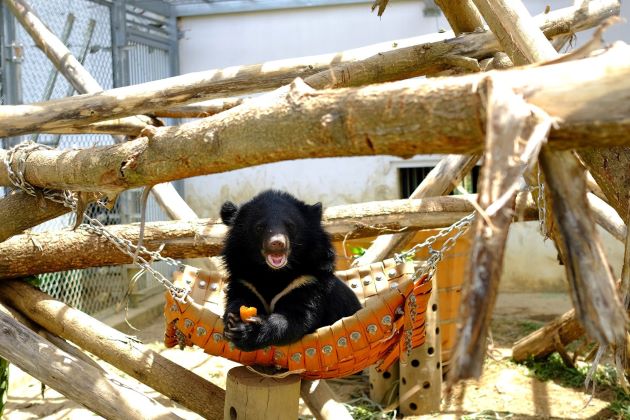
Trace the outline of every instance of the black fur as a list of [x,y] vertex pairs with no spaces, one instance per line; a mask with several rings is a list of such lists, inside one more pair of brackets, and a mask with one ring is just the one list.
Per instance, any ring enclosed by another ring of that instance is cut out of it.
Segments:
[[[272,345],[284,345],[297,341],[322,326],[330,325],[342,317],[351,315],[361,308],[354,293],[333,274],[335,255],[328,236],[321,226],[322,204],[308,205],[287,193],[269,190],[258,195],[239,208],[232,202],[224,202],[221,211],[221,216],[225,224],[231,227],[225,241],[223,255],[230,278],[226,289],[225,336],[241,350],[250,351]],[[259,298],[239,280],[245,280],[255,287],[268,303],[289,284],[300,276],[313,276],[315,280],[292,291],[277,301],[273,313],[267,313]],[[240,305],[257,307],[258,317],[252,322],[241,322],[239,314]]]

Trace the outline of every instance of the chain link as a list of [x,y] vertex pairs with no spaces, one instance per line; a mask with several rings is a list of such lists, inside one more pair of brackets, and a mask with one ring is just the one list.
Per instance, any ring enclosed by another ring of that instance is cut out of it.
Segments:
[[546,218],[547,210],[546,205],[545,190],[545,186],[542,180],[541,171],[540,166],[538,166],[537,173],[537,190],[538,188],[537,204],[539,220],[540,231],[544,238],[547,239],[549,238],[549,234],[547,230]]
[[[473,212],[454,223],[450,226],[441,230],[436,234],[428,238],[421,243],[417,244],[408,250],[399,254],[395,254],[394,258],[399,263],[404,261],[408,258],[413,257],[420,249],[427,248],[429,257],[415,274],[417,279],[421,273],[431,273],[435,270],[438,263],[442,260],[444,253],[451,249],[462,235],[466,233],[472,222],[476,214]],[[454,233],[452,237],[447,238],[439,250],[434,249],[433,246],[438,240]]]
[[[8,150],[4,161],[10,181],[18,188],[33,196],[37,196],[41,194],[47,199],[65,206],[75,213],[77,218],[82,216],[77,213],[78,201],[76,195],[70,191],[59,191],[47,189],[38,190],[25,180],[24,173],[28,156],[35,150],[51,150],[51,147],[35,143],[31,141],[25,141]],[[135,260],[135,264],[148,273],[171,293],[174,299],[185,302],[191,289],[187,288],[177,287],[169,280],[151,266],[152,261],[163,261],[183,271],[184,265],[169,257],[164,257],[157,251],[150,251],[142,245]],[[120,251],[134,259],[138,247],[129,240],[117,237],[106,229],[100,221],[84,213],[80,228],[103,237],[112,243]],[[147,255],[148,259],[142,256]]]

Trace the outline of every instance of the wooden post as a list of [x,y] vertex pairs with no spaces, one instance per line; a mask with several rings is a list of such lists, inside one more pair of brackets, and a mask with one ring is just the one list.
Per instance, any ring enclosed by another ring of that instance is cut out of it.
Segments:
[[390,368],[383,372],[377,371],[375,367],[369,367],[370,399],[384,407],[397,402],[398,394],[395,392],[399,381],[399,367],[395,362]]
[[224,420],[266,420],[270,419],[281,420],[295,420],[298,416],[300,389],[300,377],[296,375],[291,375],[284,378],[275,378],[263,376],[250,370],[244,366],[239,366],[231,369],[228,373],[226,385],[226,395],[224,409]]
[[442,379],[441,348],[441,339],[438,324],[438,297],[436,275],[432,279],[432,293],[428,303],[425,319],[426,336],[425,343],[411,352],[406,364],[399,363],[400,373],[399,400],[401,413],[406,416],[434,413],[440,410]]

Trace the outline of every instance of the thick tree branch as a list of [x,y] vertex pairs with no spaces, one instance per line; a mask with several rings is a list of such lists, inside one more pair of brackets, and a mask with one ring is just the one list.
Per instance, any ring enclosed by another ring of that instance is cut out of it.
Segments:
[[142,393],[121,382],[116,378],[107,377],[101,370],[61,350],[0,310],[0,331],[2,338],[0,342],[0,355],[26,372],[73,400],[87,407],[96,413],[110,419],[178,419],[179,417]]
[[456,35],[467,32],[474,32],[479,28],[483,28],[484,23],[472,0],[436,0],[436,3],[440,8],[444,14],[453,30]]
[[225,394],[224,390],[146,347],[138,341],[57,300],[22,281],[12,281],[0,285],[0,301],[5,302],[48,331],[77,345],[173,400],[206,418],[221,418]]
[[[314,60],[311,64],[301,64],[289,71],[282,67],[282,63],[272,63],[189,74],[153,82],[116,89],[96,94],[56,100],[36,105],[7,105],[0,107],[0,137],[33,132],[45,132],[71,126],[84,125],[101,120],[151,113],[157,110],[188,102],[193,102],[212,97],[250,93],[254,87],[269,89],[288,83],[296,76],[306,77],[307,85],[318,88],[360,85],[394,80],[438,72],[459,65],[448,57],[485,58],[495,53],[498,47],[493,35],[487,32],[467,34],[450,40],[384,51],[382,45],[375,49],[368,49],[369,55],[358,62],[352,62],[352,54],[336,54]],[[537,19],[547,36],[554,36],[571,31],[583,30],[582,22],[599,21],[619,11],[619,4],[613,0],[594,1],[587,14],[574,7],[563,9],[554,14],[542,15]]]
[[[431,80],[411,80],[362,88],[314,91],[298,81],[282,95],[264,96],[215,116],[173,128],[157,128],[150,139],[145,137],[119,145],[81,150],[33,152],[26,163],[26,180],[36,186],[58,189],[113,191],[193,176],[230,170],[265,163],[296,158],[388,154],[402,156],[432,153],[474,153],[480,150],[484,135],[483,80],[486,74]],[[624,99],[630,90],[630,46],[619,45],[600,55],[579,61],[500,72],[492,76],[500,78],[518,94],[561,121],[550,137],[550,147],[557,149],[598,144],[625,144],[630,141],[624,130],[630,123],[630,103]],[[0,184],[9,185],[6,168],[0,168]],[[588,125],[591,129],[586,136],[581,131]]]
[[[81,229],[74,230],[52,231],[18,235],[0,244],[0,278],[20,277],[48,272],[90,267],[130,263],[131,259],[104,238]],[[448,226],[474,210],[470,200],[474,200],[475,196],[432,197],[420,200],[399,200],[330,207],[325,212],[323,223],[326,230],[334,240],[373,236],[383,232],[404,230],[409,231]],[[144,245],[150,250],[156,250],[164,245],[161,256],[176,258],[193,258],[218,255],[222,247],[226,227],[218,221],[207,219],[199,219],[187,221],[157,222],[146,223]],[[134,243],[138,240],[139,224],[107,226],[108,231],[120,238],[127,239]],[[531,220],[538,216],[535,207],[531,199],[524,210],[524,219]]]

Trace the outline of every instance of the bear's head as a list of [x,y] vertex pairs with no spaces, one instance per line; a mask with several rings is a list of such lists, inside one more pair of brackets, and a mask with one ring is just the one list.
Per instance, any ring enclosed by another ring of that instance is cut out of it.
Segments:
[[220,210],[223,223],[230,227],[226,239],[223,253],[228,269],[233,276],[240,272],[244,275],[250,275],[254,273],[245,273],[241,270],[269,269],[275,272],[290,272],[297,275],[312,273],[316,271],[332,271],[334,264],[334,253],[328,236],[321,227],[322,209],[321,203],[309,205],[284,192],[269,190],[258,195],[240,207],[229,201],[225,202]]

